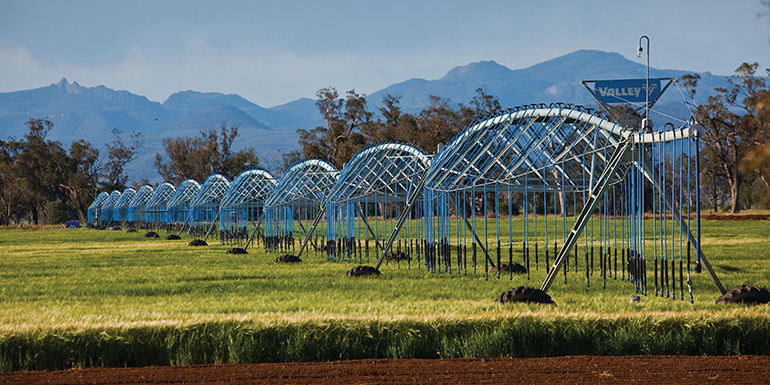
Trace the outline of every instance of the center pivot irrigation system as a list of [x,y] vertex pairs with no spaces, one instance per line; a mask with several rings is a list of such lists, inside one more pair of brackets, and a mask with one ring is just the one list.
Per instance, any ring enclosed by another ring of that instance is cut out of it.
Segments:
[[[722,295],[727,293],[701,249],[698,128],[690,121],[677,128],[669,123],[655,130],[642,119],[643,129],[616,123],[625,121],[588,108],[556,103],[521,106],[488,116],[470,124],[433,156],[410,144],[390,142],[371,145],[357,152],[341,171],[322,159],[305,159],[291,166],[279,180],[262,168],[244,171],[232,182],[215,173],[203,185],[188,179],[177,188],[166,182],[155,188],[100,194],[87,212],[93,225],[106,226],[125,222],[206,238],[218,222],[220,242],[248,246],[261,240],[266,251],[301,253],[310,248],[333,261],[376,262],[368,271],[379,273],[383,263],[450,274],[483,273],[486,279],[523,273],[529,277],[533,270],[546,269],[547,275],[539,290],[545,294],[556,280],[566,281],[570,272],[589,285],[603,285],[618,278],[632,283],[636,293],[693,301],[690,273],[705,270]],[[122,200],[131,200],[127,213],[121,210]]]
[[[324,250],[329,259],[359,261],[377,256],[375,270],[388,261],[412,266],[412,257],[433,272],[465,274],[483,268],[486,276],[514,275],[514,260],[525,266],[518,271],[545,268],[549,271],[541,289],[546,292],[562,271],[564,281],[569,271],[581,274],[589,286],[594,279],[605,285],[609,279],[629,279],[640,293],[646,294],[651,287],[656,295],[692,299],[690,271],[703,267],[722,294],[724,289],[700,248],[698,174],[698,131],[687,122],[682,128],[648,132],[622,127],[593,110],[571,105],[554,104],[522,106],[489,116],[467,127],[432,157],[416,147],[401,143],[380,143],[360,150],[344,168],[324,201],[325,211],[316,210],[321,200],[314,201],[301,212],[317,213],[299,249],[298,257],[325,215],[326,221]],[[297,217],[286,214],[283,228],[292,228]],[[513,220],[520,211],[522,220]]]

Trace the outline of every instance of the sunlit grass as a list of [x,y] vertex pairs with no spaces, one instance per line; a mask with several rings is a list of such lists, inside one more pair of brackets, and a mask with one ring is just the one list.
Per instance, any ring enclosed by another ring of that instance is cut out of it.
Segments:
[[[508,288],[523,285],[539,287],[545,278],[545,264],[541,253],[539,269],[535,270],[533,257],[530,278],[520,275],[485,278],[483,258],[479,257],[475,275],[469,261],[467,274],[457,274],[456,260],[451,273],[428,273],[413,260],[409,269],[404,262],[398,269],[393,263],[381,268],[384,274],[378,278],[350,279],[344,273],[355,265],[347,262],[331,262],[311,252],[303,256],[304,262],[293,265],[272,264],[276,254],[253,249],[246,255],[225,255],[228,246],[215,243],[207,247],[189,247],[185,242],[142,238],[141,233],[64,229],[47,231],[0,231],[0,326],[4,329],[43,327],[47,325],[85,324],[116,324],[140,322],[185,322],[198,319],[249,319],[296,319],[295,315],[370,319],[395,317],[436,318],[451,316],[497,316],[523,310],[546,314],[578,314],[585,311],[600,314],[667,312],[718,312],[731,310],[714,304],[718,292],[705,273],[691,274],[694,302],[690,304],[687,286],[684,291],[685,301],[655,297],[652,267],[649,262],[648,293],[639,303],[629,303],[628,298],[636,293],[632,284],[618,276],[603,280],[599,274],[598,257],[587,287],[583,256],[579,255],[579,273],[568,273],[566,285],[561,273],[549,292],[559,306],[547,307],[532,305],[502,306],[494,304],[494,299]],[[726,288],[742,284],[770,287],[769,251],[770,225],[766,222],[703,221],[703,248]],[[753,312],[767,314],[767,307],[757,307]],[[682,295],[677,277],[677,298]],[[520,261],[520,255],[514,254],[514,261]]]
[[[676,298],[655,296],[652,263],[648,262],[648,294],[637,293],[632,284],[619,275],[603,281],[596,264],[587,286],[582,253],[577,273],[560,274],[549,291],[558,306],[494,304],[494,299],[509,288],[523,285],[540,287],[546,275],[542,253],[538,270],[532,261],[530,278],[521,275],[484,278],[484,260],[480,255],[475,275],[469,261],[467,274],[459,274],[454,259],[451,273],[429,273],[413,259],[410,267],[405,263],[383,265],[381,277],[352,279],[344,275],[355,263],[327,261],[320,253],[306,252],[300,264],[272,264],[277,254],[250,248],[248,255],[226,255],[227,246],[213,242],[208,247],[189,247],[186,241],[145,238],[138,232],[57,229],[40,231],[12,230],[0,231],[0,367],[6,370],[100,365],[92,360],[106,360],[103,349],[115,349],[113,343],[129,344],[125,354],[105,365],[159,364],[385,357],[455,356],[554,355],[563,343],[587,343],[585,338],[605,338],[586,350],[564,350],[562,354],[735,354],[747,338],[758,338],[762,344],[743,347],[756,354],[770,354],[768,326],[770,322],[770,306],[715,305],[719,292],[705,273],[691,275],[694,303],[690,303],[686,286],[682,302],[678,276]],[[770,288],[770,222],[703,221],[703,248],[726,289],[746,283]],[[540,350],[536,342],[520,342],[523,354],[498,329],[557,341]],[[272,356],[254,346],[256,336],[284,347]],[[76,352],[64,361],[38,355],[59,350]],[[211,344],[228,352],[202,358],[197,354]],[[734,336],[717,343],[708,333],[717,329]],[[664,335],[687,334],[686,340],[649,334],[651,329]],[[377,342],[384,351],[358,346]],[[157,349],[172,349],[175,355],[158,355]],[[337,347],[328,351],[313,345],[321,343]],[[629,303],[629,297],[641,294],[641,302]],[[136,354],[157,358],[140,361]],[[522,261],[518,248],[513,261]],[[321,331],[326,337],[305,335]],[[193,335],[200,345],[187,341]]]

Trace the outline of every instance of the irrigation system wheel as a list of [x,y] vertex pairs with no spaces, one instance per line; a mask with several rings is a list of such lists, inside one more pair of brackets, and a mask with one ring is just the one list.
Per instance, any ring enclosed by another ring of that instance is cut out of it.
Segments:
[[379,276],[381,273],[379,270],[374,268],[374,267],[362,265],[363,266],[358,266],[353,268],[345,274],[349,277],[357,277],[373,275]]
[[717,299],[716,303],[720,304],[731,303],[758,304],[765,304],[770,302],[770,293],[767,289],[756,287],[758,286],[743,285],[731,289]]
[[289,254],[286,254],[279,257],[274,260],[274,263],[294,263],[301,262],[303,261],[299,258],[293,255]]
[[555,304],[555,303],[548,294],[538,289],[532,287],[520,286],[508,290],[500,295],[495,302],[504,304],[505,303],[525,302],[528,303]]

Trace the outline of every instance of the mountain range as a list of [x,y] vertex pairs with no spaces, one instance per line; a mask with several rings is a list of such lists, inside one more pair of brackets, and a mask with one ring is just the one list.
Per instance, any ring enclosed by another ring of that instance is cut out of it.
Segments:
[[[238,148],[254,147],[260,157],[269,165],[279,164],[281,154],[298,148],[296,132],[298,128],[310,129],[323,124],[313,99],[303,98],[267,109],[234,94],[204,93],[189,90],[174,93],[162,103],[125,91],[116,91],[102,85],[88,88],[63,78],[60,82],[36,89],[0,93],[0,138],[21,137],[26,131],[25,123],[30,117],[50,119],[55,125],[48,138],[60,141],[66,148],[73,140],[84,139],[99,147],[112,140],[111,129],[116,128],[126,133],[141,131],[146,136],[145,144],[137,159],[130,166],[130,178],[135,181],[144,178],[157,183],[161,180],[153,165],[155,153],[163,153],[162,138],[198,136],[198,130],[218,127],[223,124],[240,127]],[[588,105],[596,104],[579,82],[583,80],[645,78],[647,66],[627,59],[619,54],[592,50],[581,50],[522,69],[512,70],[493,61],[481,61],[453,68],[441,79],[431,80],[414,78],[386,87],[367,96],[370,110],[376,112],[386,94],[401,96],[401,107],[405,112],[416,113],[428,106],[430,94],[449,99],[453,103],[469,104],[479,87],[498,98],[503,108],[526,104],[561,102]],[[689,115],[680,92],[673,85],[654,108],[671,117],[687,119]],[[699,82],[698,98],[701,103],[709,96],[714,88],[727,86],[726,76],[716,76],[704,71]],[[650,68],[650,77],[680,77],[693,71],[663,70]]]

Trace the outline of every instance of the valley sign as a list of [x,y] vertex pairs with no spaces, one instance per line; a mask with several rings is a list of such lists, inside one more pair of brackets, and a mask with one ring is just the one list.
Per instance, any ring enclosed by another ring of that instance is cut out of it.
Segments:
[[645,98],[646,79],[627,79],[623,80],[614,80],[596,81],[594,85],[594,91],[599,100],[605,103],[644,103],[648,98],[651,102],[658,97],[661,91],[661,84],[659,79],[649,79],[649,97]]

